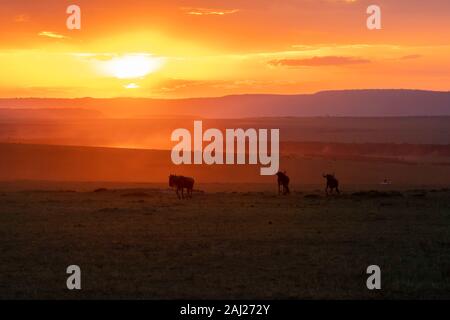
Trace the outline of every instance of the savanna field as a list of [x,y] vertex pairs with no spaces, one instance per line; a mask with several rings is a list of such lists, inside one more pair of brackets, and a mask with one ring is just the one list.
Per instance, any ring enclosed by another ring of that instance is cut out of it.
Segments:
[[[101,307],[102,318],[106,310],[129,317],[140,308],[126,306],[118,300],[138,300],[147,317],[161,319],[241,318],[276,319],[300,318],[309,309],[317,316],[324,313],[385,317],[380,300],[411,300],[412,304],[400,306],[403,319],[408,311],[418,316],[415,300],[450,300],[450,0],[320,0],[247,0],[225,1],[190,0],[120,1],[0,0],[0,109],[0,300],[11,300],[14,314],[26,309],[38,313],[36,301],[57,301],[65,310],[44,307],[46,316],[56,311],[59,318],[77,313],[88,315],[76,301],[112,301],[112,307]],[[370,302],[357,313],[354,300]],[[333,300],[324,309],[314,301]],[[21,307],[23,300],[31,300],[33,308]],[[437,308],[424,306],[426,317]]]
[[[212,120],[204,126],[230,127],[281,128],[280,169],[288,173],[292,193],[288,196],[278,195],[276,176],[260,176],[260,165],[225,166],[213,165],[176,166],[172,163],[168,141],[171,127],[191,127],[192,119],[164,120],[85,119],[3,120],[0,131],[0,299],[352,299],[450,299],[450,174],[449,117],[359,118],[312,118],[243,119],[239,122]],[[168,178],[171,173],[195,178],[193,199],[178,200],[174,190],[168,188]],[[81,266],[81,290],[68,290],[66,268],[71,265]],[[367,290],[367,270],[371,264],[381,267],[381,290]],[[325,196],[325,173],[336,173],[342,195]]]
[[[442,187],[421,189],[381,187],[368,188],[346,187],[341,195],[325,196],[322,186],[312,187],[294,187],[290,196],[277,195],[275,186],[269,185],[258,191],[247,191],[236,183],[221,191],[206,185],[189,200],[178,201],[174,192],[163,187],[115,188],[91,188],[90,184],[76,191],[62,187],[51,190],[3,190],[0,194],[0,257],[0,299],[29,299],[38,298],[73,299],[77,298],[158,299],[367,299],[450,298],[450,189]],[[66,267],[75,263],[82,268],[83,286],[81,291],[69,291],[66,287]],[[366,287],[366,267],[373,264],[380,265],[382,272],[382,290],[369,291]]]

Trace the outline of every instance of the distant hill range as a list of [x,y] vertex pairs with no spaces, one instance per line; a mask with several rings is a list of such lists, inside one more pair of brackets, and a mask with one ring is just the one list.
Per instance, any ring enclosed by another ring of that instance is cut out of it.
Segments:
[[[64,99],[34,98],[0,99],[0,108],[32,108],[84,109],[99,112],[107,117],[121,118],[150,117],[184,117],[188,116],[208,118],[276,117],[290,116],[295,117],[337,116],[356,117],[436,116],[450,116],[450,92],[445,92],[414,90],[398,90],[384,89],[382,90],[361,90],[325,91],[314,94],[286,95],[254,94],[206,98],[172,99],[126,98],[99,99],[91,98]],[[98,117],[99,113],[85,115],[91,117]],[[6,111],[1,111],[0,117],[4,117]]]
[[28,119],[39,120],[44,119],[48,120],[65,119],[94,119],[103,117],[101,112],[94,110],[83,109],[61,108],[47,108],[43,109],[21,108],[0,108],[0,119],[11,119],[15,120]]

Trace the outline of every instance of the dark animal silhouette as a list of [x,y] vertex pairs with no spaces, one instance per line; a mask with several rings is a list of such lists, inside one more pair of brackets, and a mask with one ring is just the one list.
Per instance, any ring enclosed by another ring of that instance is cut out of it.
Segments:
[[326,178],[327,182],[325,191],[328,196],[328,191],[329,189],[331,194],[333,191],[334,188],[338,194],[340,194],[339,187],[339,182],[335,177],[334,173],[332,174],[323,174],[323,177]]
[[[190,177],[178,176],[174,175],[170,175],[169,178],[169,186],[172,187],[176,187],[176,192],[178,199],[184,199],[184,190],[186,187],[187,193],[187,197],[192,198],[192,194],[194,183],[194,179]],[[181,191],[181,197],[180,194],[180,189]]]
[[286,172],[280,172],[280,171],[276,173],[276,174],[278,178],[278,188],[279,194],[283,193],[285,195],[290,193],[289,187],[289,183],[290,179],[289,178],[286,174]]

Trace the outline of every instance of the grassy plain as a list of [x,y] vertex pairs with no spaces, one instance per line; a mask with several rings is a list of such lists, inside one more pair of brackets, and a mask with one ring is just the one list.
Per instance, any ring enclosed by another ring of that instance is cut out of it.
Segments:
[[[315,299],[450,298],[450,191],[444,187],[415,190],[406,188],[371,192],[358,188],[347,188],[341,196],[326,197],[320,187],[296,187],[290,196],[278,196],[271,185],[254,192],[247,192],[238,184],[228,186],[228,191],[215,191],[207,185],[190,200],[178,201],[172,191],[162,188],[119,188],[93,191],[90,184],[76,190],[65,190],[65,186],[51,190],[0,191],[0,298],[40,299],[44,298],[73,299],[77,298],[158,299],[202,298],[221,299]],[[382,291],[369,291],[366,287],[366,267],[372,264],[380,265],[382,272]],[[66,267],[72,264],[80,265],[82,272],[82,291],[66,290]]]

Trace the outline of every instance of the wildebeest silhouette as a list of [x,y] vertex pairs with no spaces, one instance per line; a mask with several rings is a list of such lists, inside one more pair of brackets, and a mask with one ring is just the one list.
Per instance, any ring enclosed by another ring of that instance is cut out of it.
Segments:
[[[192,198],[192,194],[194,183],[194,179],[190,177],[178,176],[174,175],[170,175],[169,178],[169,186],[172,187],[176,187],[176,192],[178,199],[184,199],[184,188],[188,189],[187,190],[187,197]],[[181,189],[181,197],[179,192]]]
[[339,181],[335,178],[335,174],[334,173],[332,174],[323,174],[323,177],[326,178],[327,182],[325,190],[327,195],[328,195],[328,191],[329,189],[331,194],[333,191],[334,188],[339,195],[340,193],[338,186],[339,188]]
[[286,172],[284,172],[278,171],[276,174],[278,178],[278,188],[279,194],[283,193],[285,195],[290,193],[289,187],[289,183],[290,179],[289,178],[286,174]]

